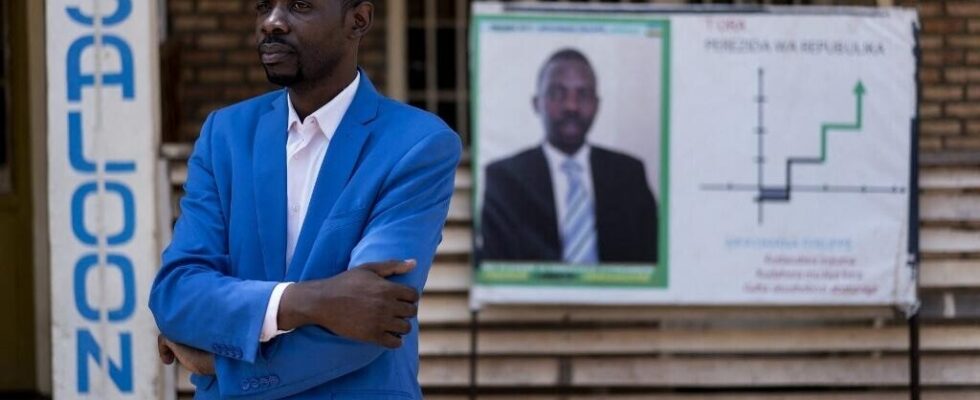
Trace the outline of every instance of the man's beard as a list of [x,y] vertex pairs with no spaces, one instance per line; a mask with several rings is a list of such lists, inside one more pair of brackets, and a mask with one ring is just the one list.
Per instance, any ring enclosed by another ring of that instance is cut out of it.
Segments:
[[280,50],[283,46],[296,57],[296,70],[288,74],[274,74],[270,72],[268,66],[264,66],[265,71],[268,81],[276,85],[289,87],[304,80],[304,76],[296,47],[289,43],[283,38],[275,35],[271,35],[264,38],[257,46],[260,55],[264,46],[270,46],[279,45]]
[[[559,135],[563,139],[584,139],[586,132],[590,128],[591,122],[579,114],[573,112],[563,113],[559,120],[553,121],[551,129]],[[571,136],[566,133],[569,130],[576,132],[576,134]]]
[[302,70],[298,70],[292,74],[281,74],[275,75],[270,73],[268,67],[264,67],[266,73],[267,79],[272,84],[285,87],[290,87],[304,80]]

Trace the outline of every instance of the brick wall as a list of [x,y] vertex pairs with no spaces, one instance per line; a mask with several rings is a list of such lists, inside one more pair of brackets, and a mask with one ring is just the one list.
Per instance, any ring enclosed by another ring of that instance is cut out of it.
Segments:
[[940,1],[919,1],[903,0],[898,4],[911,7],[917,6],[922,26],[920,41],[922,49],[922,61],[919,77],[922,87],[919,109],[922,120],[920,146],[922,152],[980,151],[980,1],[974,0]]
[[[267,82],[254,47],[255,14],[253,8],[254,0],[167,0],[167,20],[169,35],[161,50],[164,105],[164,142],[193,141],[197,136],[204,118],[213,110],[276,88]],[[376,6],[375,23],[370,35],[362,44],[360,60],[378,88],[384,88],[384,0],[374,2]]]

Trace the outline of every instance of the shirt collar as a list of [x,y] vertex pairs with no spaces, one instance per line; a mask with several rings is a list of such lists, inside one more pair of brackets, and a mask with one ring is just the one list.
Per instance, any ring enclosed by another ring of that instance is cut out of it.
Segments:
[[[288,114],[287,129],[289,132],[300,131],[292,129],[315,121],[319,127],[322,134],[328,139],[330,139],[339,123],[342,118],[352,103],[358,88],[360,81],[360,71],[358,71],[353,81],[332,99],[301,121],[293,106],[291,99],[287,91]],[[334,129],[327,129],[327,125],[331,125],[328,121],[336,121],[332,124]]]
[[543,146],[546,156],[554,166],[559,166],[567,159],[572,159],[581,166],[585,167],[589,166],[589,159],[591,148],[588,142],[584,143],[578,151],[570,156],[554,147],[553,145],[546,141],[545,141]]

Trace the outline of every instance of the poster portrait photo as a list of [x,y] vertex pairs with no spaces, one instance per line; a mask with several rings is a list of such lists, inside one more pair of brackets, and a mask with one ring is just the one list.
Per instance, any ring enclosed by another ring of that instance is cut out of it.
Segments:
[[[658,264],[658,251],[660,187],[663,41],[659,29],[602,22],[545,21],[509,27],[489,25],[482,28],[494,32],[479,42],[478,70],[492,70],[493,74],[478,74],[479,102],[476,107],[475,165],[477,180],[477,255],[483,261],[592,267],[613,263],[618,266]],[[506,69],[500,62],[508,59]]]

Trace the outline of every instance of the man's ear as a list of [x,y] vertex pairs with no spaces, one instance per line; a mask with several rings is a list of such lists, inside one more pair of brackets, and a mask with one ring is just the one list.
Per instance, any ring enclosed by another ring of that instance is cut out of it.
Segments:
[[536,114],[540,114],[540,111],[538,107],[538,96],[536,95],[534,95],[531,100],[532,105],[532,109],[534,110]]
[[351,39],[361,39],[369,32],[373,24],[374,6],[372,2],[368,1],[364,1],[349,10],[348,16],[350,23],[351,30],[350,34]]

